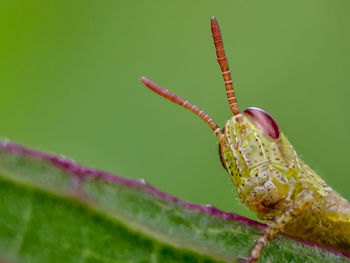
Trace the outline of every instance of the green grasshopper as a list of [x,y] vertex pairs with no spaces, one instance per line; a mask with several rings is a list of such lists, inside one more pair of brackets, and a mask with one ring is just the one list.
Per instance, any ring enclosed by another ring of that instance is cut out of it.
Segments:
[[219,65],[220,65],[225,85],[227,97],[233,116],[226,123],[223,130],[201,109],[144,77],[140,79],[146,86],[163,97],[191,111],[205,121],[214,132],[219,142],[220,159],[229,174],[243,204],[256,213],[259,218],[266,222],[268,226],[262,235],[255,243],[248,258],[241,260],[245,262],[256,262],[260,257],[265,246],[280,232],[324,245],[334,247],[344,251],[350,252],[350,203],[333,190],[308,166],[302,161],[271,115],[258,108],[248,108],[241,112],[238,105],[218,23],[216,19],[211,17],[211,29]]

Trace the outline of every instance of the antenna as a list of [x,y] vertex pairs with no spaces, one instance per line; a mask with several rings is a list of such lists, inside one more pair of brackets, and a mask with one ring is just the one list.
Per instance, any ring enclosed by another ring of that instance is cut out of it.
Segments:
[[224,136],[223,132],[221,130],[218,126],[213,120],[210,116],[196,106],[185,100],[180,97],[174,93],[160,86],[154,82],[144,77],[141,77],[141,81],[150,89],[161,96],[187,109],[194,113],[194,114],[198,116],[205,121],[214,132],[220,143],[225,143]]
[[233,85],[233,82],[231,76],[227,59],[225,52],[221,33],[220,28],[217,21],[214,15],[211,19],[211,29],[215,47],[216,48],[217,60],[220,66],[225,83],[226,93],[228,100],[232,112],[235,116],[240,114],[240,111],[237,102]]

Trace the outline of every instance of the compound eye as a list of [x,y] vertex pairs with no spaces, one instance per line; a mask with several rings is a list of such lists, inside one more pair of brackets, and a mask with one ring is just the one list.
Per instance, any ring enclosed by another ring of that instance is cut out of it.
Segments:
[[252,107],[251,107],[244,110],[243,113],[244,114],[250,117],[258,127],[260,131],[267,135],[268,135],[273,139],[278,139],[280,135],[280,129],[277,123],[270,114],[258,108]]
[[[223,154],[224,155],[222,146],[223,145],[219,144],[219,154],[221,163],[225,170],[227,170],[226,165],[225,167],[225,162],[224,158]],[[222,130],[225,135],[225,126]]]
[[224,157],[223,156],[223,152],[221,144],[219,144],[219,154],[221,163],[225,170],[227,170],[226,166],[225,165]]

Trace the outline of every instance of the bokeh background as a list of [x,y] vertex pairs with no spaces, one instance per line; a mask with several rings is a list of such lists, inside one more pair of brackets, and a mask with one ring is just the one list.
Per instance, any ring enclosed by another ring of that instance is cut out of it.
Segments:
[[231,117],[210,33],[210,17],[215,15],[220,23],[241,109],[250,106],[262,107],[273,115],[298,152],[330,185],[349,199],[350,193],[349,159],[350,155],[349,125],[350,53],[350,2],[346,0],[308,0],[283,1],[277,0],[177,1],[141,1],[33,0],[29,1],[2,0],[0,10],[0,136],[33,148],[63,154],[84,164],[131,178],[142,178],[162,190],[192,202],[209,204],[253,218],[253,214],[239,203],[236,192],[219,160],[216,138],[205,123],[185,110],[163,99],[146,89],[139,81],[140,76],[145,75],[204,109],[221,126]]

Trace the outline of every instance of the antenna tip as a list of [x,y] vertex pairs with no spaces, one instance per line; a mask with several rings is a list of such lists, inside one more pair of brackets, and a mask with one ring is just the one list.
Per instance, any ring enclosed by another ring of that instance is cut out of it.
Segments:
[[159,91],[164,89],[154,82],[143,76],[140,79],[143,84],[150,89],[158,93],[159,93]]
[[153,84],[152,81],[147,78],[143,76],[140,78],[140,81],[148,87]]

